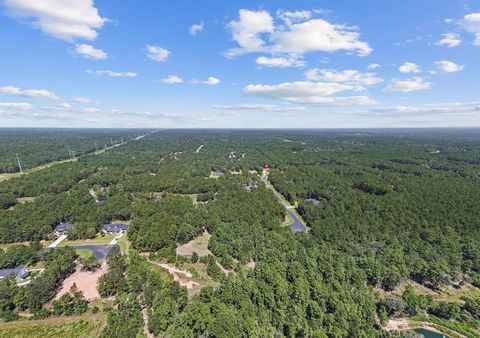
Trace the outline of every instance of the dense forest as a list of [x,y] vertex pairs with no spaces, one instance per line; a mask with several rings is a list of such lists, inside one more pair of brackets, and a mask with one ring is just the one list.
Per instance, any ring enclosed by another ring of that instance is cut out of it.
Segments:
[[[460,290],[466,286],[478,290],[480,280],[480,130],[460,130],[342,130],[332,131],[302,130],[294,131],[170,130],[160,131],[99,154],[86,154],[74,162],[65,163],[0,182],[0,243],[48,240],[56,224],[66,221],[74,225],[70,238],[91,238],[109,221],[129,221],[128,236],[132,249],[128,255],[113,250],[107,259],[111,270],[100,279],[99,290],[102,297],[115,297],[115,305],[108,312],[103,337],[133,337],[142,332],[144,324],[141,310],[146,309],[149,331],[156,336],[181,337],[394,337],[383,329],[388,318],[422,316],[480,328],[480,298],[476,292],[457,301],[440,300],[417,293],[420,287],[435,292],[448,288]],[[150,259],[180,264],[175,249],[205,232],[211,234],[208,247],[212,253],[199,259],[216,283],[191,296],[162,269],[152,269]],[[268,179],[305,220],[308,232],[293,233],[284,223],[285,211],[260,179],[263,163],[270,163]],[[22,256],[16,246],[0,255],[0,262],[4,267],[39,259],[37,244],[31,244]],[[42,302],[51,299],[52,291],[46,287],[33,303],[27,291],[25,302],[9,304],[3,311],[13,317],[17,307],[30,308],[39,313]],[[39,281],[49,278],[55,286],[71,268],[68,262],[76,258],[65,252],[48,253],[67,262],[54,278],[46,273]],[[75,311],[75,294],[57,305],[57,312]],[[0,290],[7,288],[8,281],[1,281]],[[224,274],[218,264],[230,273]]]
[[43,130],[33,129],[4,129],[0,128],[0,173],[11,173],[20,171],[18,164],[16,155],[18,155],[22,169],[25,170],[45,163],[74,158],[89,153],[110,147],[110,146],[131,140],[136,137],[145,133],[146,131],[131,130],[127,132],[113,129],[91,130],[84,130],[80,129],[75,131],[58,129],[47,129]]

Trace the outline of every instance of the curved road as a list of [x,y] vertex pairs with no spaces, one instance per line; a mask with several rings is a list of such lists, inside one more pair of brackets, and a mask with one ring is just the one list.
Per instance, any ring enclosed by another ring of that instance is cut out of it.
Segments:
[[261,181],[265,183],[266,187],[273,192],[275,196],[280,203],[286,210],[293,220],[293,221],[294,222],[289,225],[293,232],[304,232],[306,231],[306,227],[304,223],[291,209],[294,208],[294,207],[286,203],[283,199],[280,194],[271,184],[266,177],[262,175],[263,176],[260,176]]

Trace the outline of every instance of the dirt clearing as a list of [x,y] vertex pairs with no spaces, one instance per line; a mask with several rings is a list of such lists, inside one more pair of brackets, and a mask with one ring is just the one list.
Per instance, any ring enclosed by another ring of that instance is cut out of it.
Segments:
[[86,300],[89,301],[95,299],[100,298],[97,288],[98,279],[104,274],[108,271],[108,264],[104,261],[99,269],[93,272],[86,271],[82,271],[77,268],[77,271],[65,279],[62,286],[54,299],[60,298],[64,294],[69,292],[74,283],[76,284],[78,291],[82,291]]

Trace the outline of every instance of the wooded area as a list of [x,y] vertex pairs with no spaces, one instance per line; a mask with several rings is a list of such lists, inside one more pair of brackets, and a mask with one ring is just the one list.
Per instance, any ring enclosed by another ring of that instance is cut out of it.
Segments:
[[[433,291],[467,285],[480,288],[480,135],[476,130],[396,131],[286,131],[164,130],[97,155],[91,154],[79,157],[77,162],[63,163],[0,183],[0,243],[49,239],[56,224],[66,222],[74,224],[74,238],[93,238],[104,223],[129,220],[128,237],[134,250],[127,257],[116,251],[109,256],[110,271],[102,277],[99,290],[103,297],[116,296],[115,310],[110,311],[103,337],[133,337],[143,330],[142,305],[147,308],[150,330],[154,335],[180,337],[255,337],[275,336],[298,337],[389,337],[382,327],[390,317],[424,314],[478,326],[480,307],[479,297],[468,297],[458,302],[443,302],[421,295],[410,287],[395,293],[409,281]],[[191,298],[165,271],[156,269],[139,253],[146,252],[169,263],[176,263],[176,246],[188,242],[206,231],[211,234],[209,248],[213,255],[201,258],[212,278],[220,283],[218,287],[206,287]],[[38,309],[49,298],[74,257],[67,251],[54,250],[48,253],[46,270],[43,276],[35,280],[35,290],[29,285],[22,301],[1,307],[12,316],[19,307]],[[259,179],[264,162],[270,164],[269,181],[297,210],[307,223],[308,232],[294,234],[284,223],[285,210]],[[25,257],[10,249],[0,256],[2,266],[37,259],[34,251]],[[73,297],[64,300],[58,311],[74,311]],[[47,272],[57,268],[52,257],[66,262],[55,276]],[[211,178],[211,171],[224,173],[219,178]],[[17,198],[34,198],[31,202],[19,203]],[[0,289],[5,290],[9,280],[1,280]],[[215,262],[231,272],[225,275]]]

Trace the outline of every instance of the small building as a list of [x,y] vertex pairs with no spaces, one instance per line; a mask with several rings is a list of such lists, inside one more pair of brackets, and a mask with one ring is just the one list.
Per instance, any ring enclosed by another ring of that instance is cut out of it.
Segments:
[[270,168],[270,164],[268,163],[264,163],[263,168],[265,170],[269,170]]
[[18,280],[28,277],[29,273],[28,269],[24,265],[20,265],[15,268],[5,269],[1,269],[0,272],[0,279],[2,279],[12,275]]
[[59,234],[64,234],[73,228],[73,225],[69,223],[64,223],[62,222],[55,226],[54,231],[54,233]]
[[127,224],[105,224],[103,227],[103,232],[108,233],[120,233],[126,231],[127,228]]

